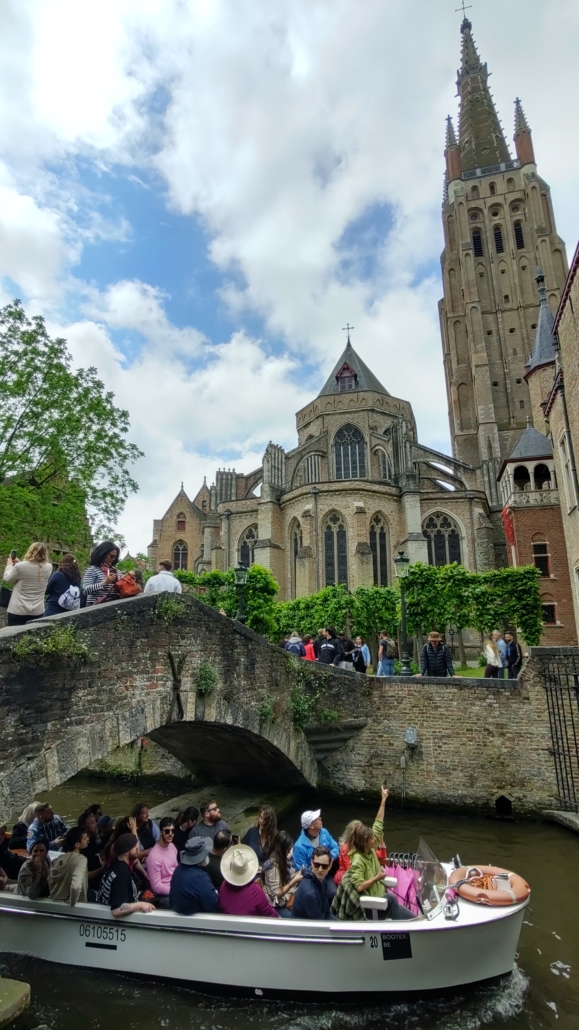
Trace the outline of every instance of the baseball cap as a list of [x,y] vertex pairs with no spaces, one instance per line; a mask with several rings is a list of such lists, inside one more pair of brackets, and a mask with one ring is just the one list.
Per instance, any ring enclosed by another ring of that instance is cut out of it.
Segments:
[[302,829],[307,830],[313,822],[319,818],[321,814],[321,809],[317,810],[309,810],[304,812],[301,817],[301,823]]

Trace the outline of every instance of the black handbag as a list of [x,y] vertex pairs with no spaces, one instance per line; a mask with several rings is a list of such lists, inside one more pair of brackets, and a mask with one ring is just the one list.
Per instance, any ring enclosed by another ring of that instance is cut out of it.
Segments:
[[0,586],[0,607],[7,608],[9,604],[12,595],[12,591],[6,586]]

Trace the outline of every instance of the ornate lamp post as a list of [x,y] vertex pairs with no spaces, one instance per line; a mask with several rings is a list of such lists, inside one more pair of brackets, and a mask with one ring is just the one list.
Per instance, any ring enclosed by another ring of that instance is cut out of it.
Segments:
[[245,623],[245,596],[248,570],[241,562],[234,570],[235,584],[238,594],[238,611],[235,619],[241,623]]
[[406,608],[404,584],[409,571],[410,560],[401,549],[398,555],[394,560],[396,575],[400,582],[401,608],[401,637],[402,647],[401,666],[400,675],[412,675],[408,652],[408,648],[406,624]]

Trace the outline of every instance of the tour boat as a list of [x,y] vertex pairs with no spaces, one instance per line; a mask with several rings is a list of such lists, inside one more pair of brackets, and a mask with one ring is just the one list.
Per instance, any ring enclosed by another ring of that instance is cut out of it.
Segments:
[[4,891],[0,896],[0,951],[28,955],[56,963],[178,981],[204,993],[247,995],[262,998],[285,996],[353,1000],[361,997],[447,991],[498,978],[512,971],[527,900],[497,907],[458,898],[458,911],[445,911],[447,882],[455,866],[439,864],[439,885],[422,896],[424,914],[410,921],[316,921],[238,917],[221,914],[200,914],[189,918],[164,910],[117,919],[101,904],[81,903],[74,907],[48,899],[34,901]]

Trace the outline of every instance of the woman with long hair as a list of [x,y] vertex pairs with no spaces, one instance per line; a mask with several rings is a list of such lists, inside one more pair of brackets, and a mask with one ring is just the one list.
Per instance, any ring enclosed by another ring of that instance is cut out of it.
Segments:
[[[45,617],[60,614],[70,610],[77,610],[80,606],[80,596],[81,572],[74,554],[68,553],[62,556],[58,570],[52,573],[46,589],[46,605],[44,613]],[[61,598],[66,604],[60,603]]]
[[491,635],[486,635],[484,640],[483,653],[487,662],[484,674],[485,678],[498,678],[499,674],[499,669],[502,669],[502,660],[496,644]]
[[151,850],[160,839],[160,831],[158,826],[153,820],[149,818],[149,809],[147,803],[137,803],[131,813],[131,817],[136,821],[136,834],[139,840],[140,849],[138,857],[141,862],[145,860]]
[[252,848],[255,852],[258,858],[260,867],[265,859],[277,832],[277,817],[274,809],[270,805],[265,805],[261,809],[257,825],[249,829],[243,838],[242,843]]
[[262,879],[264,891],[271,905],[279,911],[281,915],[288,915],[293,902],[293,895],[303,877],[301,872],[294,872],[291,860],[293,848],[293,840],[287,832],[282,830],[277,832],[271,844],[265,861],[262,867]]
[[174,843],[179,855],[184,848],[191,831],[198,821],[200,813],[198,808],[194,806],[189,806],[183,811],[178,813],[175,820],[175,830]]
[[86,598],[87,607],[114,597],[114,588],[118,575],[115,567],[120,557],[120,549],[113,541],[105,541],[93,549],[90,556],[90,566],[86,569],[82,582],[82,591]]
[[339,859],[339,866],[334,878],[335,885],[338,885],[346,872],[351,868],[350,853],[354,846],[354,833],[357,828],[363,824],[360,820],[356,819],[348,823],[339,839],[340,846]]
[[[383,836],[385,804],[388,796],[388,790],[381,786],[381,803],[374,823],[371,828],[361,823],[353,831],[352,837],[353,845],[350,855],[351,865],[350,875],[352,884],[359,894],[380,898],[386,897],[384,878],[387,874],[385,868],[381,866],[376,850]],[[410,919],[415,917],[411,911],[399,903],[395,895],[389,892],[387,914],[390,919]]]
[[14,825],[9,844],[10,850],[25,850],[27,846],[28,831],[37,816],[40,806],[40,802],[33,802],[26,806],[20,817],[18,822]]
[[46,544],[35,541],[28,549],[22,560],[9,556],[2,578],[7,584],[14,584],[7,610],[7,625],[12,626],[23,625],[43,615],[45,606],[44,597],[52,572],[52,564],[48,559]]

